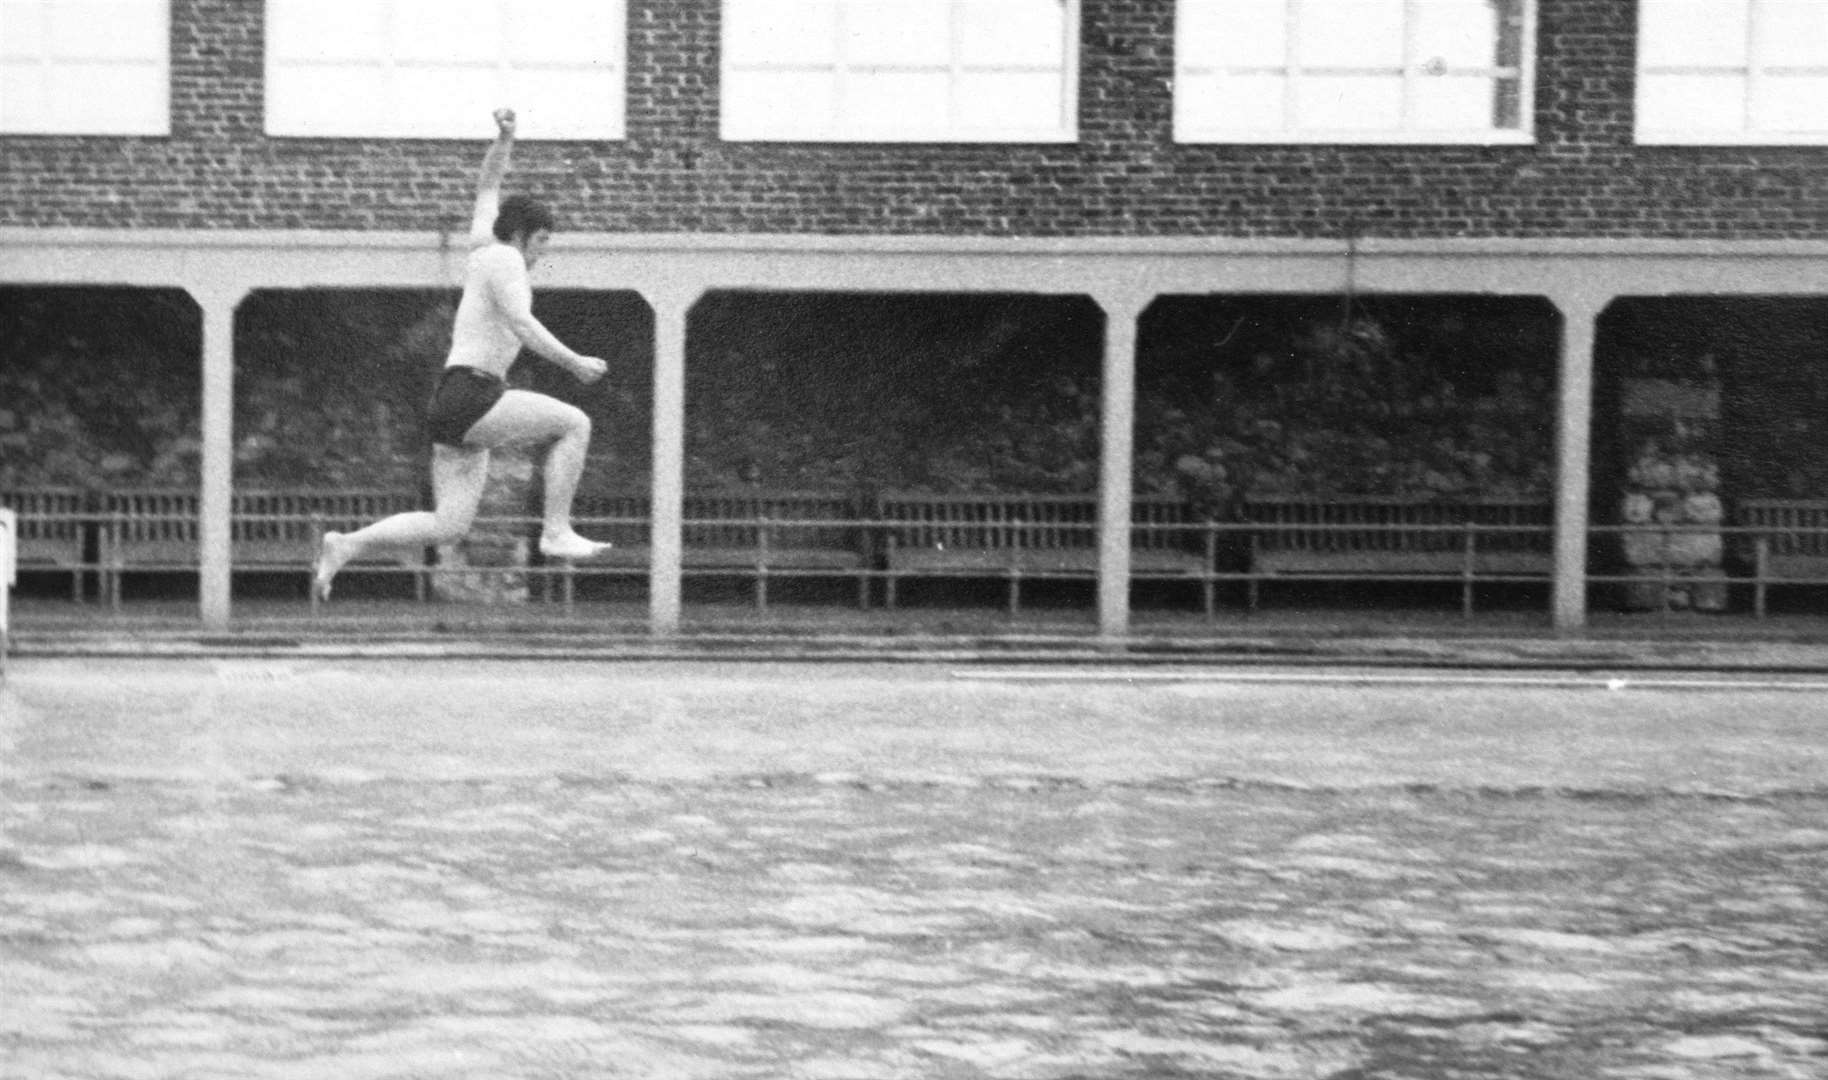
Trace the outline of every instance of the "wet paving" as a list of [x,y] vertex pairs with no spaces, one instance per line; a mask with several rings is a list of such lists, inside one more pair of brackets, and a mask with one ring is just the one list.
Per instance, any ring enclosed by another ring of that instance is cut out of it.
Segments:
[[[1730,792],[1717,785],[1495,785],[1472,763],[1465,783],[1372,773],[1351,784],[1269,777],[1248,761],[1100,772],[1061,751],[1050,770],[958,755],[954,767],[789,769],[764,747],[749,770],[739,746],[717,768],[611,770],[559,759],[510,767],[251,770],[234,751],[196,771],[132,767],[127,755],[44,750],[55,685],[26,685],[0,739],[12,760],[0,794],[0,1076],[198,1078],[564,1077],[1047,1078],[1816,1078],[1828,1068],[1828,791],[1795,781]],[[958,693],[889,685],[889,695]]]

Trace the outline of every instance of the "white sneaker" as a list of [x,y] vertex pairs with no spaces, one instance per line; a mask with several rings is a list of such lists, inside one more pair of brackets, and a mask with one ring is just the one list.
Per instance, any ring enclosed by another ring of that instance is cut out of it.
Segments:
[[541,538],[539,546],[543,557],[564,561],[571,561],[596,557],[612,549],[613,543],[591,541],[573,532],[555,539]]

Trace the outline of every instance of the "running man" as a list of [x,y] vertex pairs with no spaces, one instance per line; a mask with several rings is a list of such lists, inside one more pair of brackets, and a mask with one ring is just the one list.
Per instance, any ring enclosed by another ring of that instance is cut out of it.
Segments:
[[587,540],[572,530],[571,511],[591,432],[591,420],[582,410],[545,395],[505,386],[505,377],[523,345],[589,385],[607,372],[605,360],[580,355],[563,344],[532,315],[529,270],[540,260],[549,242],[554,218],[543,204],[522,195],[501,199],[500,189],[509,164],[517,121],[511,109],[494,112],[498,134],[485,156],[475,204],[463,292],[454,320],[451,350],[429,407],[435,511],[396,514],[349,534],[326,532],[315,568],[313,591],[318,600],[328,600],[334,577],[343,566],[376,550],[450,544],[463,538],[470,529],[484,489],[490,449],[520,444],[549,443],[544,475],[545,501],[539,550],[549,559],[574,560],[596,556],[612,546]]

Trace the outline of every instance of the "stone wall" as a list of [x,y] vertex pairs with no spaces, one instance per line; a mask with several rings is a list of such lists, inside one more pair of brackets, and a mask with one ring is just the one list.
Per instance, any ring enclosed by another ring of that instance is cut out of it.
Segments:
[[1618,536],[1626,573],[1639,578],[1623,587],[1624,606],[1633,610],[1689,609],[1716,612],[1726,608],[1727,592],[1723,578],[1724,544],[1720,529],[1724,520],[1719,463],[1721,396],[1716,375],[1712,373],[1684,379],[1632,378],[1624,382],[1619,433],[1630,462],[1620,503],[1620,523],[1630,528]]

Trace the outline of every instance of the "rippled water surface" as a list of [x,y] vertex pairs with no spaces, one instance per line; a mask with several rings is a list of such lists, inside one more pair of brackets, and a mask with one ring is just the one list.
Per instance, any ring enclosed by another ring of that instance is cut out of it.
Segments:
[[216,781],[26,776],[0,786],[0,1076],[25,1078],[750,1077],[1728,1078],[1828,1076],[1828,800],[1806,792],[1737,799],[1686,793],[1612,795],[1395,786],[1346,790],[1218,781],[1088,781],[1028,775],[876,782],[857,776],[781,773],[696,779],[520,777],[479,780],[272,777]]

